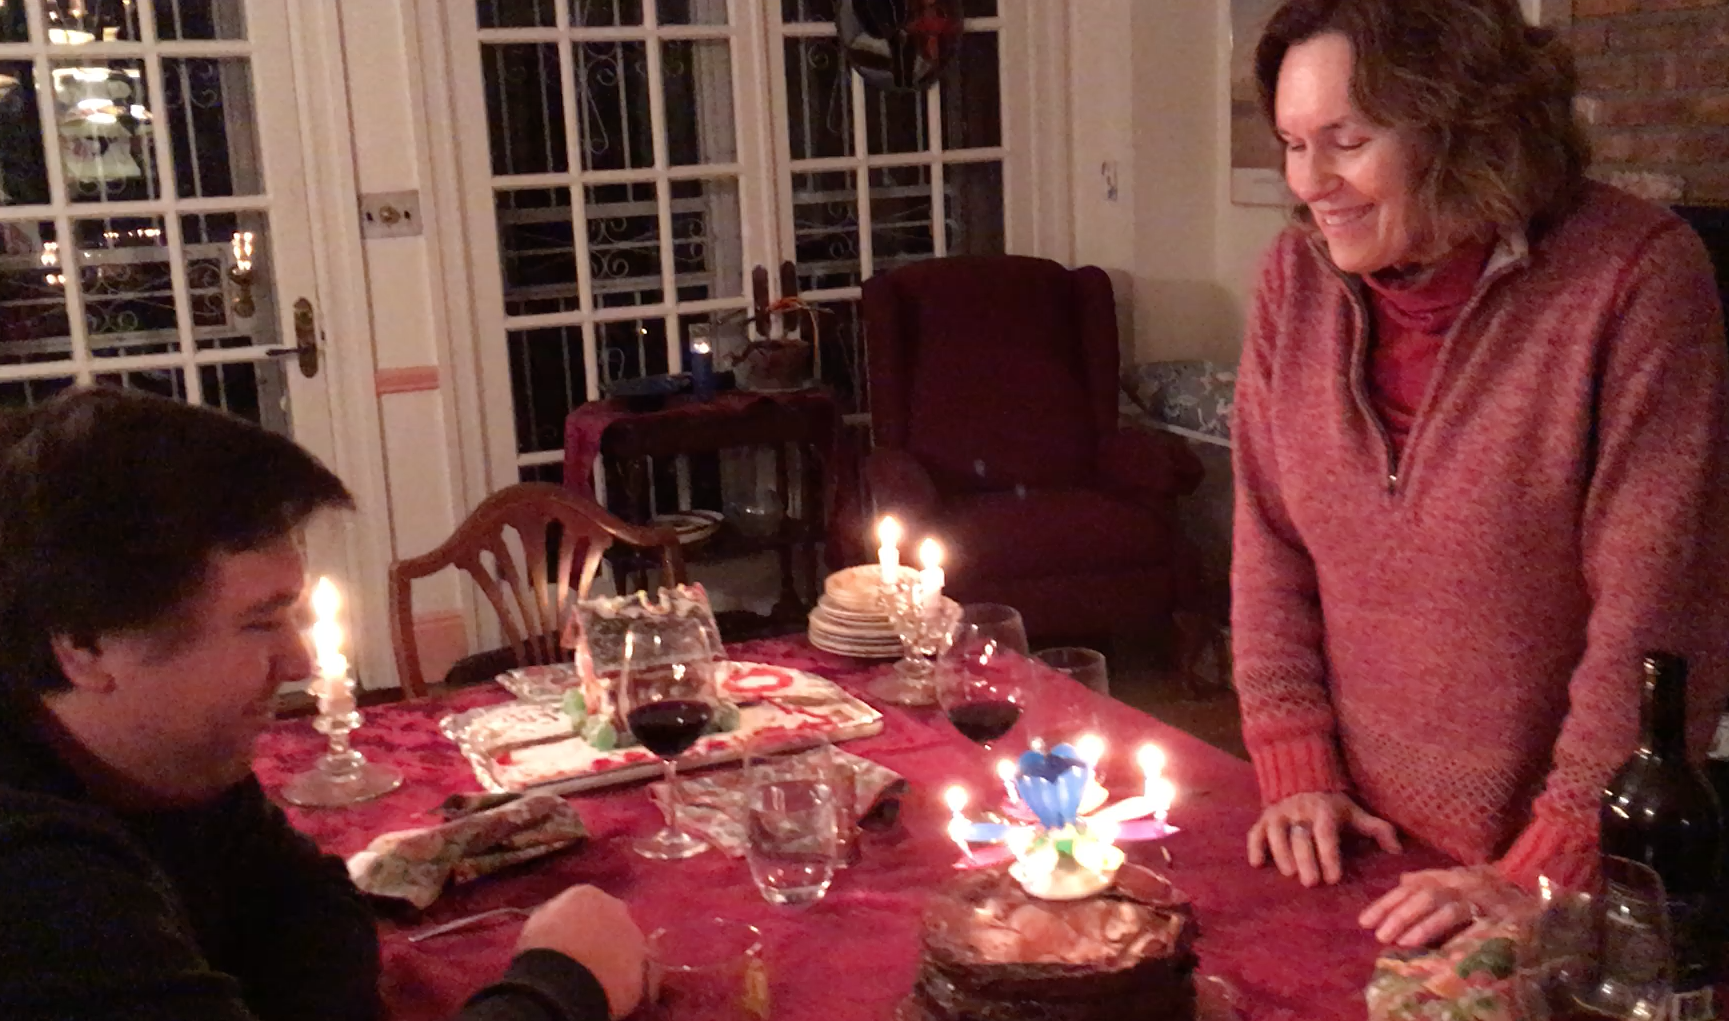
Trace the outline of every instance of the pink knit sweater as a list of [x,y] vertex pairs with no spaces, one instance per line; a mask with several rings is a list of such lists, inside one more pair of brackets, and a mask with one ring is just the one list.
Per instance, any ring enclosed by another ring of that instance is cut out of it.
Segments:
[[1317,247],[1293,229],[1268,253],[1245,345],[1233,428],[1237,485],[1233,570],[1233,643],[1245,736],[1267,803],[1305,791],[1347,791],[1405,832],[1471,865],[1496,860],[1503,874],[1529,888],[1539,874],[1572,886],[1595,869],[1598,795],[1636,743],[1640,653],[1663,648],[1689,657],[1694,748],[1702,750],[1729,685],[1729,403],[1722,317],[1703,245],[1676,216],[1606,186],[1592,185],[1574,212],[1541,236],[1503,241],[1443,347],[1402,456],[1395,461],[1363,383],[1368,321],[1360,283],[1341,276]]

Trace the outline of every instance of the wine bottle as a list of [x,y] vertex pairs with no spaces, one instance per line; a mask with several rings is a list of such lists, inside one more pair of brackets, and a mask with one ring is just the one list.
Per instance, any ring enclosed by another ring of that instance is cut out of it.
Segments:
[[1716,978],[1713,909],[1722,859],[1723,824],[1718,799],[1701,770],[1688,760],[1686,750],[1686,662],[1678,656],[1654,651],[1644,656],[1640,743],[1605,791],[1600,806],[1601,841],[1608,900],[1637,899],[1617,878],[1626,871],[1616,858],[1647,866],[1663,884],[1671,945],[1673,1000],[1665,1017],[1698,1021],[1718,1019],[1710,986]]

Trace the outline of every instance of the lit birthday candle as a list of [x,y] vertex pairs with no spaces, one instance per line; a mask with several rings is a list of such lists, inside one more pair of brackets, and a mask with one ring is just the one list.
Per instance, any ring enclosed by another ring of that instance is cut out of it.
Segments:
[[898,544],[902,536],[902,527],[893,516],[884,516],[877,526],[877,535],[879,542],[878,557],[882,583],[885,587],[894,585],[898,574],[899,564],[899,555]]
[[968,796],[966,790],[958,785],[952,785],[944,792],[944,802],[952,814],[947,829],[948,836],[959,848],[964,856],[970,859],[972,855],[970,845],[966,839],[970,828],[969,822],[962,813],[968,802]]
[[1152,804],[1155,821],[1161,825],[1165,824],[1176,794],[1175,786],[1168,778],[1160,777],[1149,786],[1146,797]]
[[1143,774],[1143,796],[1153,797],[1155,782],[1161,779],[1168,760],[1162,748],[1154,744],[1146,744],[1137,751],[1137,763]]

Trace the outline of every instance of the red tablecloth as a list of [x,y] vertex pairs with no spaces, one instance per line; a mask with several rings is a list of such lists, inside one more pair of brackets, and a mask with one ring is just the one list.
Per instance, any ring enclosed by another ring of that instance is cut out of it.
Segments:
[[[941,789],[958,780],[980,793],[997,788],[985,757],[935,713],[889,709],[883,734],[846,745],[913,780],[897,832],[865,836],[862,863],[840,873],[827,898],[809,909],[774,908],[759,898],[743,861],[712,852],[678,863],[649,862],[630,852],[626,838],[651,831],[660,820],[641,785],[574,799],[594,838],[587,847],[449,891],[413,925],[381,922],[387,1005],[395,1021],[431,1021],[448,1017],[468,994],[504,970],[518,926],[500,923],[410,946],[405,931],[494,907],[535,905],[572,883],[592,883],[627,901],[645,931],[702,911],[744,918],[764,930],[775,1018],[886,1021],[915,978],[919,917],[927,893],[950,872],[957,853],[945,836]],[[1110,741],[1105,780],[1115,794],[1126,793],[1140,781],[1129,756],[1148,739],[1165,746],[1180,794],[1171,820],[1184,831],[1165,842],[1174,859],[1167,868],[1154,845],[1129,845],[1130,857],[1167,872],[1193,898],[1201,926],[1201,970],[1231,982],[1249,1021],[1357,1019],[1376,944],[1354,924],[1357,913],[1403,871],[1445,864],[1433,851],[1357,857],[1345,884],[1308,891],[1270,869],[1252,870],[1244,862],[1245,833],[1257,814],[1258,797],[1249,765],[1051,672],[1017,733],[1056,735],[1095,729]],[[371,804],[340,810],[288,810],[293,821],[328,850],[346,856],[384,831],[434,823],[425,813],[451,792],[481,789],[468,767],[435,725],[445,714],[507,697],[489,685],[440,700],[421,700],[372,710],[354,742],[365,754],[403,770],[405,787]],[[735,658],[780,663],[819,673],[856,690],[886,667],[815,652],[801,639],[781,639],[736,647]],[[290,775],[311,765],[323,745],[308,720],[278,724],[260,743],[257,772],[272,793]]]

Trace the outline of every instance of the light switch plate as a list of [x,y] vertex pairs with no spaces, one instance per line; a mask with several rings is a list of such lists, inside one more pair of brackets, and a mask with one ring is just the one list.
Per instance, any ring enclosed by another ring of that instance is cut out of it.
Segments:
[[367,239],[418,236],[423,234],[418,190],[396,192],[363,194],[360,199],[360,211],[363,237]]

